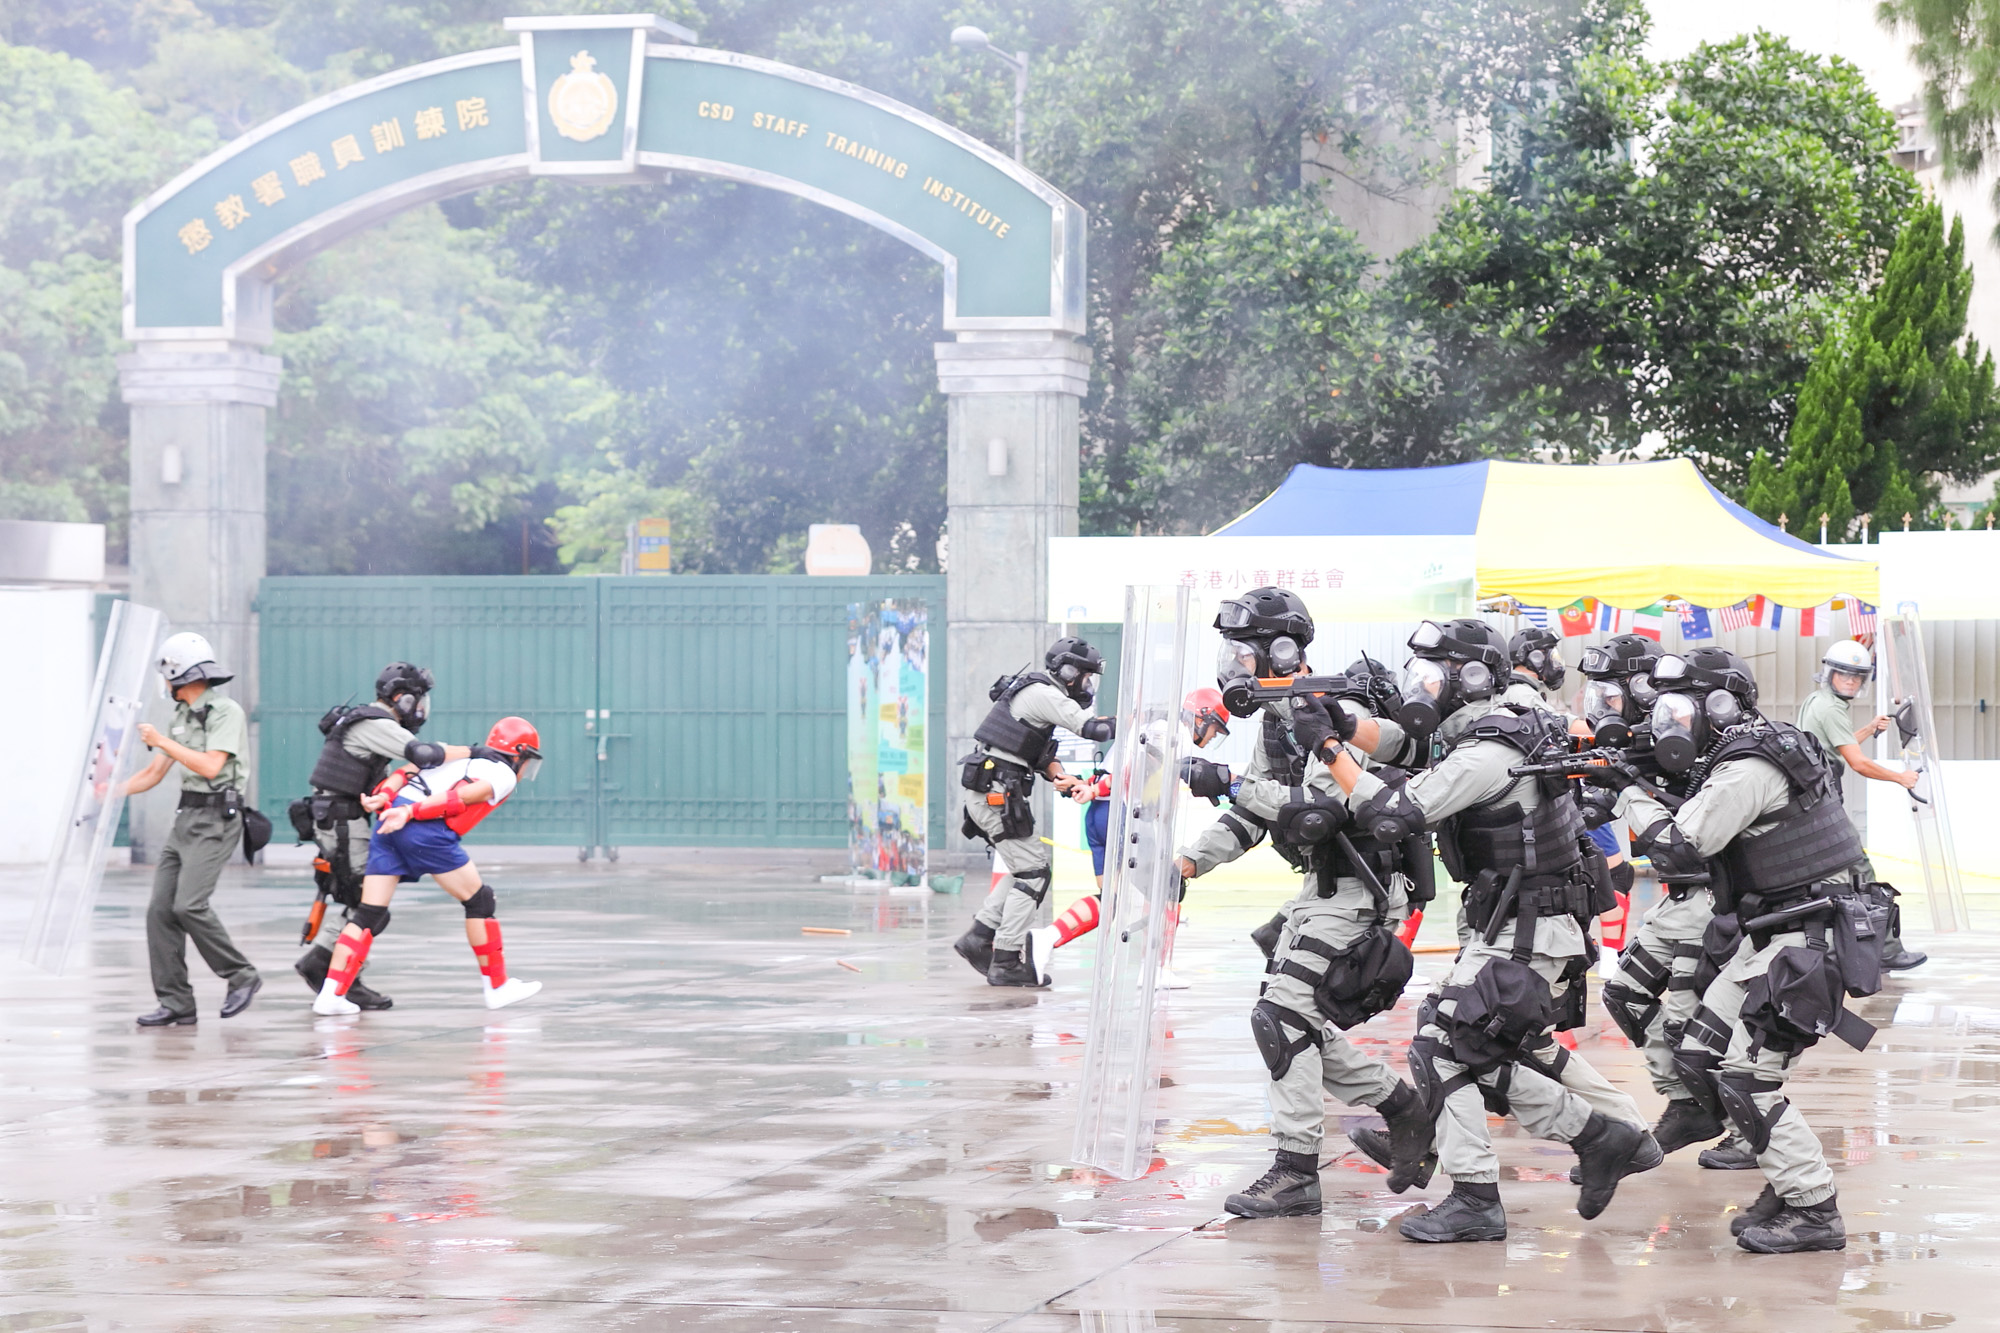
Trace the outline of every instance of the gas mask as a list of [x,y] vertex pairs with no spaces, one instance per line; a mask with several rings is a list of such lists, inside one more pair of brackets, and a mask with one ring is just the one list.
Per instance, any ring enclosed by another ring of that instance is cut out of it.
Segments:
[[413,733],[420,731],[428,717],[428,694],[418,694],[403,692],[394,696],[390,703],[401,725]]
[[1399,675],[1399,698],[1395,711],[1395,720],[1414,738],[1422,742],[1434,733],[1446,714],[1452,691],[1452,682],[1443,663],[1427,658],[1413,657],[1406,662]]
[[1584,718],[1593,726],[1593,743],[1598,746],[1621,748],[1630,743],[1632,718],[1628,717],[1627,710],[1631,696],[1622,683],[1615,679],[1589,679],[1586,684],[1583,695]]
[[1670,773],[1682,773],[1691,769],[1716,735],[1743,721],[1747,716],[1739,700],[1729,690],[1713,689],[1698,701],[1694,695],[1675,692],[1660,694],[1651,713],[1655,757],[1661,768]]

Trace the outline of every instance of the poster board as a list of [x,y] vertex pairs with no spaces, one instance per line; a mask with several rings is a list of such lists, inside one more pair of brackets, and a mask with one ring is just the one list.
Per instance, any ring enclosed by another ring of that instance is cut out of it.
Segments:
[[919,883],[927,872],[929,816],[927,799],[929,611],[923,598],[899,598],[849,604],[848,658],[846,688],[850,865],[856,875]]

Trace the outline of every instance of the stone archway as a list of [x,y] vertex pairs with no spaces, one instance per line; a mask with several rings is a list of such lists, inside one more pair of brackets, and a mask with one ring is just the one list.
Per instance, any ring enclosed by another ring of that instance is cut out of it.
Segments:
[[548,175],[606,184],[654,181],[685,171],[793,193],[888,231],[943,267],[943,326],[955,339],[935,345],[940,387],[948,397],[949,755],[961,754],[985,706],[985,683],[1040,653],[1046,628],[1047,538],[1077,531],[1079,405],[1088,383],[1089,353],[1076,341],[1085,324],[1085,213],[1071,199],[989,146],[890,98],[820,74],[745,55],[701,48],[686,30],[647,15],[507,19],[518,44],[444,59],[368,80],[307,104],[239,138],[150,195],[124,219],[124,332],[136,348],[120,359],[122,394],[131,411],[131,556],[134,599],[162,608],[176,626],[203,631],[241,672],[238,697],[256,702],[256,587],[265,570],[265,412],[275,404],[283,365],[269,354],[273,285],[307,257],[400,211],[506,180]]

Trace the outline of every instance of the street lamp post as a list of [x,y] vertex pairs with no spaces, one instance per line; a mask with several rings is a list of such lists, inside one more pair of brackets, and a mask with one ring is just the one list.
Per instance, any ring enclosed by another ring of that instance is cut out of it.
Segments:
[[1024,163],[1025,104],[1028,75],[1028,56],[1025,51],[1011,54],[996,47],[984,31],[974,26],[962,26],[952,30],[951,39],[953,44],[968,51],[990,54],[1012,68],[1015,74],[1014,131],[1014,157],[1017,163]]

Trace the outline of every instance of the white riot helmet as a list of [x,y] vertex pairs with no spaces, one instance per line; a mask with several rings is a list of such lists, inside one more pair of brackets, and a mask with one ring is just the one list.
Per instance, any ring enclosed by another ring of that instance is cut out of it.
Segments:
[[1829,685],[1840,698],[1851,700],[1858,696],[1862,687],[1873,673],[1872,657],[1868,649],[1859,642],[1850,639],[1833,644],[1822,660],[1822,669],[1818,676],[1819,681]]
[[205,681],[211,685],[221,684],[233,678],[232,674],[224,672],[215,661],[213,648],[206,638],[193,632],[182,632],[170,636],[161,646],[157,668],[166,679],[168,689],[173,690],[197,681]]

